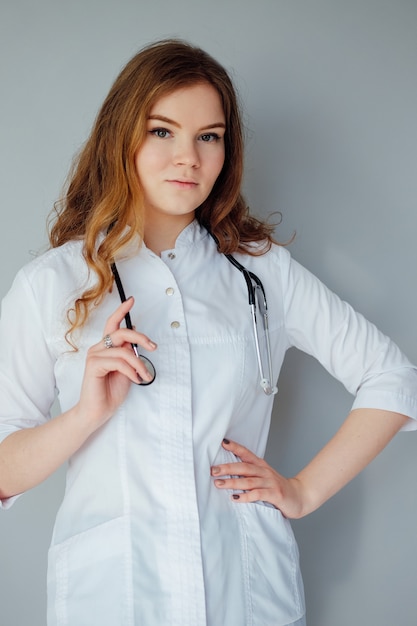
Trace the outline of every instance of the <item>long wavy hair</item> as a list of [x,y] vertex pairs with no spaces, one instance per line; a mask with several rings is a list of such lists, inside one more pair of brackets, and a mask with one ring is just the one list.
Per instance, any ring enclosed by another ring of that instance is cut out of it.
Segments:
[[[218,62],[203,50],[184,41],[171,39],[157,42],[145,47],[128,62],[115,81],[98,114],[90,135],[74,162],[68,178],[62,199],[55,204],[50,223],[50,245],[55,248],[73,239],[83,239],[83,253],[88,267],[97,277],[96,283],[77,299],[69,313],[70,328],[66,337],[86,322],[90,309],[99,304],[107,292],[111,291],[113,284],[111,262],[129,242],[139,235],[143,241],[143,194],[135,166],[135,155],[145,140],[147,122],[151,109],[158,99],[186,86],[202,83],[211,84],[220,95],[226,121],[224,166],[209,196],[196,211],[196,218],[217,238],[219,251],[224,253],[245,252],[249,254],[261,254],[270,248],[274,226],[263,222],[250,215],[241,193],[243,170],[243,137],[241,117],[236,93],[228,73]],[[250,242],[262,242],[261,246],[251,247]]]

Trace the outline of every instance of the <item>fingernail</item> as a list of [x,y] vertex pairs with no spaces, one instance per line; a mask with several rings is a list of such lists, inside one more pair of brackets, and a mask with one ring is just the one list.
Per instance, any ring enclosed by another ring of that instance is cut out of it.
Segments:
[[222,479],[216,479],[214,482],[216,486],[223,486],[225,483],[226,482]]
[[224,438],[223,441],[223,443],[227,445],[230,444],[230,440],[229,440],[226,438]]
[[132,297],[134,296],[128,296],[130,297],[126,298],[126,301],[128,301],[134,298]]
[[238,500],[240,497],[240,495],[238,494],[233,494],[232,497],[233,499]]
[[148,372],[146,372],[142,375],[137,372],[137,377],[139,381],[138,385],[139,384],[141,384],[145,382],[151,382],[152,378],[153,379],[152,375]]
[[150,340],[149,339],[149,344],[152,348],[156,348],[157,346],[157,344]]
[[216,475],[220,473],[220,468],[216,466],[212,467],[211,471],[213,475]]

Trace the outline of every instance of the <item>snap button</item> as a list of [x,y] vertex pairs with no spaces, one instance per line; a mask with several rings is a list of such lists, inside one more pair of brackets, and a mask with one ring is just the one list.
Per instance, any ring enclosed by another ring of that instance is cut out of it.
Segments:
[[176,257],[175,253],[171,252],[168,254],[168,258],[171,259],[171,260],[176,258]]
[[165,293],[167,294],[165,295],[172,296],[174,293],[174,289],[172,287],[168,287],[170,288],[167,288]]
[[180,323],[177,321],[173,321],[171,324],[171,328],[176,329],[180,327]]

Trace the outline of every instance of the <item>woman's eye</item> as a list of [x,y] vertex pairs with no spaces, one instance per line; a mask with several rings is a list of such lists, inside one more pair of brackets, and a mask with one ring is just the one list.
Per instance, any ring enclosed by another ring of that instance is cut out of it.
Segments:
[[148,132],[153,135],[157,137],[162,139],[167,138],[170,134],[168,130],[163,128],[154,128],[156,129],[152,129]]
[[214,142],[219,140],[220,138],[218,134],[216,133],[206,133],[202,135],[201,134],[200,139],[204,142]]

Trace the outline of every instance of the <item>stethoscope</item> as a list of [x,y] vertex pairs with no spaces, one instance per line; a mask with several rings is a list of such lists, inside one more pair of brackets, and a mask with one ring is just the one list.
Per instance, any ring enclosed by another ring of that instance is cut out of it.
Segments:
[[[270,341],[268,319],[268,311],[265,291],[262,283],[258,276],[248,270],[230,254],[224,254],[228,261],[244,275],[248,293],[248,300],[251,312],[255,347],[260,378],[260,385],[266,395],[272,395],[277,393],[277,387],[273,385],[273,373]],[[266,345],[268,376],[266,376],[261,354],[257,321],[257,306],[262,318]],[[132,347],[136,355],[145,365],[152,378],[149,382],[144,380],[138,384],[145,386],[152,384],[156,376],[156,370],[150,359],[139,353],[138,344],[131,343]],[[121,302],[127,301],[120,276],[114,261],[111,268],[119,294]],[[125,316],[126,327],[129,329],[133,328],[129,311]],[[218,245],[216,237],[211,234],[211,235]]]
[[[133,343],[131,345],[134,352],[137,358],[141,360],[145,366],[148,372],[152,377],[150,381],[145,381],[141,380],[138,384],[144,386],[149,385],[153,383],[156,377],[156,370],[153,364],[149,358],[139,353],[139,349],[137,344]],[[122,303],[126,301],[126,297],[122,282],[118,271],[115,262],[112,262],[111,269],[113,274],[120,298]],[[125,320],[126,327],[132,331],[133,327],[131,320],[130,312],[127,312],[124,318]]]

